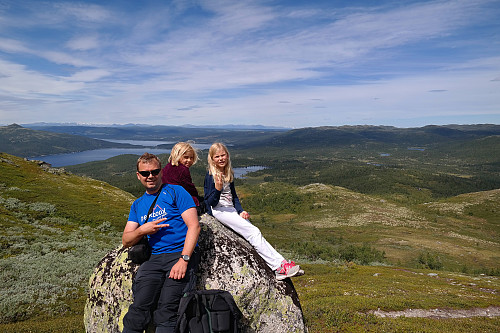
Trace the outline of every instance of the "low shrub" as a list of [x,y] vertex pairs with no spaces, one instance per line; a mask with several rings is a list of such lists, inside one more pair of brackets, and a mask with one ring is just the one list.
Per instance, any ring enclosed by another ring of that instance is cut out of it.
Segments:
[[443,268],[443,264],[438,254],[429,252],[424,252],[419,254],[418,258],[418,262],[419,268],[425,268],[435,270],[439,270]]
[[338,261],[353,262],[364,265],[376,262],[383,262],[385,257],[385,253],[369,246],[365,244],[365,245],[344,244],[338,245],[322,244],[315,242],[311,242],[303,241],[305,242],[300,242],[294,247],[294,251],[300,256],[314,261],[320,259],[328,261]]

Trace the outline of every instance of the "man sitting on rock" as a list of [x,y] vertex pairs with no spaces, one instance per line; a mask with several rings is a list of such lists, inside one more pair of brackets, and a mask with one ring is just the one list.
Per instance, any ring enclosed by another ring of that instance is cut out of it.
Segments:
[[[123,320],[124,328],[123,332],[143,332],[151,320],[152,310],[157,333],[167,333],[174,332],[179,302],[184,293],[195,288],[196,280],[196,272],[200,257],[196,249],[200,228],[195,204],[190,194],[179,185],[162,185],[161,162],[154,154],[145,153],[137,160],[137,177],[146,189],[146,193],[134,202],[131,207],[128,220],[123,233],[122,240],[124,247],[129,247],[137,243],[146,234],[152,249],[152,254],[149,260],[143,263],[137,272],[132,288],[134,300]],[[148,216],[148,212],[158,193],[158,198],[153,210]]]

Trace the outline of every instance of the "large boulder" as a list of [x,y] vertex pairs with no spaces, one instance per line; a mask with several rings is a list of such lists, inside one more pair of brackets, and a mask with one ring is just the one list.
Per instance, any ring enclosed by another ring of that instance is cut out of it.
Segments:
[[[202,229],[198,243],[201,250],[201,262],[198,275],[198,289],[220,289],[229,291],[233,296],[242,314],[241,329],[243,333],[271,332],[276,333],[307,332],[297,294],[291,280],[277,281],[273,272],[248,242],[206,213],[200,220]],[[107,254],[96,267],[89,281],[89,293],[85,310],[84,322],[87,332],[121,332],[123,319],[133,298],[131,289],[133,278],[139,266],[127,260],[128,250],[120,247]]]

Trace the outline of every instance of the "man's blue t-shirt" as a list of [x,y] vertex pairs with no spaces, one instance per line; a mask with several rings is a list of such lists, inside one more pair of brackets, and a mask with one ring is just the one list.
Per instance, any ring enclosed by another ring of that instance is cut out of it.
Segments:
[[[182,251],[184,244],[187,231],[187,226],[181,216],[184,211],[195,206],[194,202],[191,196],[182,186],[176,185],[164,185],[153,210],[149,217],[148,222],[154,221],[167,217],[166,221],[159,224],[169,224],[169,227],[160,228],[158,232],[152,235],[148,235],[150,244],[152,248],[152,254],[170,253]],[[128,221],[136,222],[143,226],[146,221],[148,211],[156,196],[156,194],[151,195],[146,192],[143,196],[134,201],[130,210]]]

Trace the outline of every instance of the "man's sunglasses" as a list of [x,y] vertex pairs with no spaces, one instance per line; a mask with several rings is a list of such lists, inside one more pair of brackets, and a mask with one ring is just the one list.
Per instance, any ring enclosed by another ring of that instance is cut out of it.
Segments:
[[150,173],[152,176],[156,176],[160,173],[161,169],[153,169],[155,170],[147,171],[138,171],[138,173],[142,176],[146,178],[150,176]]

